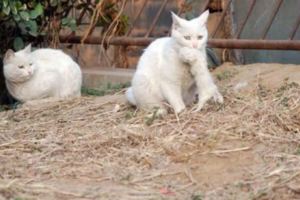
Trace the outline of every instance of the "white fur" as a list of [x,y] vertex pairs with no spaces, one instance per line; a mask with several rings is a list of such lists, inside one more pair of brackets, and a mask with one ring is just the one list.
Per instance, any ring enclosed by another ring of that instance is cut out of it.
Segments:
[[4,74],[6,81],[6,85],[8,90],[13,97],[22,102],[47,98],[63,98],[80,96],[81,92],[82,74],[79,65],[72,60],[71,57],[60,50],[50,49],[39,49],[31,52],[31,47],[29,44],[26,48],[15,53],[10,49],[6,54],[4,60]]
[[138,64],[137,69],[132,81],[132,87],[127,90],[126,97],[130,103],[144,109],[151,109],[158,106],[165,114],[164,102],[169,103],[176,113],[183,111],[188,104],[192,103],[195,99],[196,94],[199,94],[199,98],[198,105],[194,111],[198,111],[202,108],[206,101],[212,97],[217,101],[223,103],[223,98],[216,87],[207,67],[206,52],[206,45],[208,36],[206,23],[209,13],[207,10],[197,18],[188,21],[179,17],[172,12],[173,25],[171,37],[160,38],[154,41],[145,51],[141,57]]

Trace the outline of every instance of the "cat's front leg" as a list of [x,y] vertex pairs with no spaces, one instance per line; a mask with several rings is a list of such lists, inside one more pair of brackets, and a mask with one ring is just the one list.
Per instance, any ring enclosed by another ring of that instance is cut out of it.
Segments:
[[224,103],[224,99],[220,92],[219,92],[217,88],[216,89],[216,90],[213,96],[214,101],[218,103],[223,104]]
[[217,87],[212,87],[211,91],[208,90],[203,92],[203,90],[199,96],[199,100],[197,105],[193,110],[193,112],[197,112],[201,110],[205,104],[211,97],[213,98],[215,102],[222,104],[224,103],[224,101],[223,97],[218,90]]
[[185,105],[181,94],[181,90],[180,86],[176,85],[172,85],[171,83],[162,83],[161,87],[162,91],[163,94],[168,103],[171,105],[175,112],[175,113],[179,113],[183,111],[185,109]]
[[209,99],[213,98],[215,102],[222,104],[223,104],[224,100],[223,97],[218,90],[217,86],[212,82],[211,81],[205,82],[199,81],[199,80],[197,81],[202,82],[202,87],[199,87],[198,98],[198,103],[196,107],[196,108],[193,109],[194,112],[197,112],[201,110],[205,104]]
[[197,112],[201,110],[205,104],[213,95],[213,89],[208,89],[210,88],[205,89],[201,88],[203,89],[199,91],[198,98],[198,102],[194,109],[191,111],[196,112]]
[[186,47],[184,47],[179,50],[179,57],[181,61],[187,64],[192,65],[196,62],[199,56],[199,50]]
[[199,60],[192,65],[191,68],[191,72],[194,76],[198,92],[198,104],[196,108],[193,110],[196,112],[201,110],[207,101],[211,98],[212,98],[219,103],[223,103],[223,97],[218,90],[217,86],[216,86],[210,73],[207,67],[207,63],[206,58],[204,55],[199,54]]

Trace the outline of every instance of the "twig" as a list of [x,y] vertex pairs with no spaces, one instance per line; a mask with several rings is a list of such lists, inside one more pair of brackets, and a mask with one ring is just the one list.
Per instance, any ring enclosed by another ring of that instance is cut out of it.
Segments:
[[229,153],[241,151],[245,151],[250,149],[252,147],[242,147],[244,148],[240,148],[225,150],[217,150],[209,152],[202,153],[201,155],[210,154],[220,154]]
[[0,144],[0,148],[1,147],[9,146],[18,142],[20,141],[18,140],[16,140],[11,142]]

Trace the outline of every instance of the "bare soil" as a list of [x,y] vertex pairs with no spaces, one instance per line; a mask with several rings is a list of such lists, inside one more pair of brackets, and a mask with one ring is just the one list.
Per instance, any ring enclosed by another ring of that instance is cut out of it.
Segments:
[[257,64],[245,66],[234,66],[226,64],[214,71],[217,82],[225,98],[225,105],[218,105],[211,101],[200,113],[192,113],[188,110],[178,116],[170,114],[164,119],[151,118],[148,113],[138,111],[127,105],[122,92],[114,95],[101,97],[85,97],[63,101],[40,102],[21,106],[17,109],[0,113],[0,199],[46,199],[78,199],[171,200],[192,200],[209,199],[213,200],[236,199],[300,199],[300,66],[272,64]]

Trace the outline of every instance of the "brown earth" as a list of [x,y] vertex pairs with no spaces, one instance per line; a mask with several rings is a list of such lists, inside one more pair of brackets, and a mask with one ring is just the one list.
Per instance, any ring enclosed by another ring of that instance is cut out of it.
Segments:
[[24,105],[15,111],[0,112],[0,199],[123,199],[160,200],[240,199],[300,199],[300,66],[272,64],[258,64],[246,66],[234,66],[227,64],[213,72],[225,98],[225,105],[221,106],[211,102],[199,113],[184,112],[178,116],[171,114],[163,119],[156,119],[127,105],[121,93],[103,97],[84,97],[72,100],[53,102],[43,102]]

